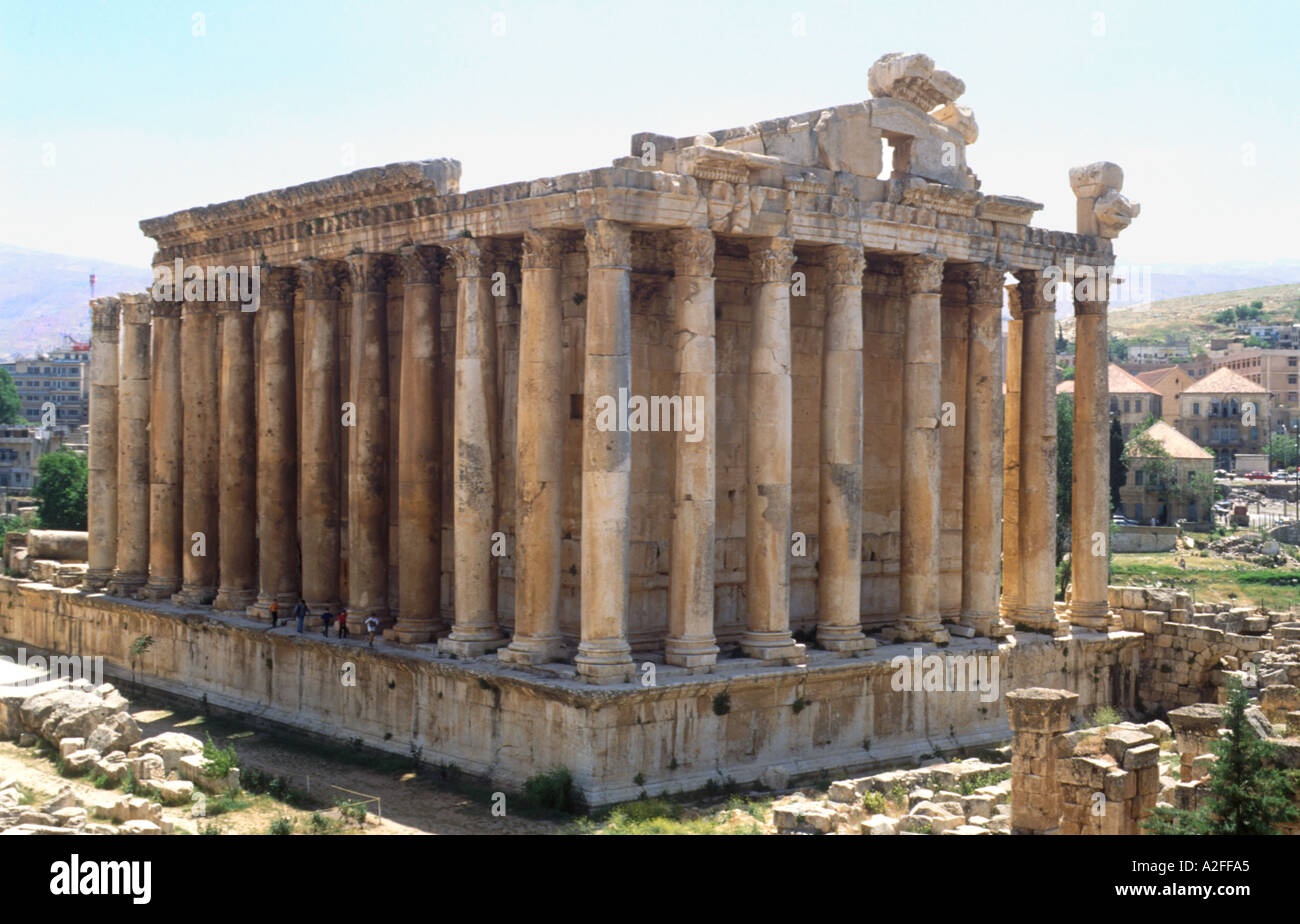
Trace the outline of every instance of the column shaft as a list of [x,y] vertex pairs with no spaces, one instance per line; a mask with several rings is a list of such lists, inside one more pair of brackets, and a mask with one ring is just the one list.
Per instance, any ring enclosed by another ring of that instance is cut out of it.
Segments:
[[225,610],[244,611],[254,601],[256,594],[256,449],[254,359],[254,312],[243,310],[238,302],[224,304],[221,309],[220,427],[219,518],[219,587],[213,606]]
[[562,648],[559,627],[562,539],[563,433],[567,414],[564,389],[563,314],[560,291],[561,263],[566,237],[559,231],[526,231],[523,240],[517,424],[517,473],[514,638],[499,654],[501,660],[518,663],[543,663],[556,659]]
[[1045,294],[1042,273],[1034,271],[1017,272],[1020,305],[1023,317],[1022,389],[1020,423],[1020,512],[1019,533],[1022,575],[1022,597],[1018,622],[1026,627],[1043,630],[1056,630],[1057,622],[1054,609],[1056,532],[1056,421],[1054,359],[1055,352],[1054,307]]
[[182,452],[181,329],[181,302],[153,301],[153,323],[151,382],[152,393],[149,432],[150,476],[149,529],[149,579],[141,594],[142,599],[167,600],[179,589],[181,577]]
[[821,455],[819,497],[818,645],[831,651],[852,652],[875,647],[864,635],[861,626],[863,427],[863,325],[862,278],[865,262],[861,245],[832,246],[827,252],[827,300],[822,360],[821,427]]
[[1108,558],[1110,513],[1108,353],[1107,316],[1108,292],[1102,288],[1091,301],[1075,296],[1076,334],[1076,367],[1074,401],[1071,524],[1071,574],[1072,586],[1070,621],[1073,625],[1105,631],[1108,624]]
[[1021,402],[1021,374],[1023,351],[1023,316],[1020,309],[1018,286],[1006,286],[1010,315],[1004,356],[1005,366],[1005,385],[1002,482],[1002,574],[999,613],[1004,620],[1013,622],[1017,619],[1022,595],[1022,571],[1020,555],[1020,440]]
[[715,664],[718,652],[714,629],[715,507],[716,458],[716,364],[714,270],[715,244],[712,231],[691,229],[672,233],[676,386],[684,414],[693,413],[694,432],[683,427],[675,436],[675,465],[673,521],[670,557],[669,632],[665,644],[666,663],[697,669]]
[[340,366],[343,360],[339,346],[340,287],[345,278],[343,266],[310,258],[300,263],[299,274],[304,290],[304,310],[302,418],[299,503],[302,515],[301,557],[301,582],[303,598],[311,613],[336,612],[340,602],[341,499],[340,494],[340,461],[342,453],[343,412],[340,394]]
[[633,669],[627,635],[629,600],[631,434],[620,420],[610,429],[608,417],[599,412],[619,402],[620,394],[630,395],[630,269],[631,257],[630,230],[626,225],[604,220],[592,220],[586,226],[586,246],[588,259],[581,532],[581,640],[575,660],[579,674],[595,684],[630,680]]
[[786,238],[764,238],[750,245],[753,302],[748,380],[746,520],[746,572],[747,624],[740,643],[745,655],[765,660],[802,661],[804,647],[795,643],[790,633],[790,548],[792,447],[792,403],[790,305],[791,271],[795,262],[792,242]]
[[147,578],[149,555],[149,436],[151,357],[150,338],[151,304],[147,295],[122,296],[122,314],[118,428],[118,502],[116,564],[109,591],[116,596],[132,596],[139,590]]
[[384,626],[388,620],[388,539],[389,391],[387,301],[388,263],[382,254],[361,253],[348,256],[353,296],[351,328],[350,395],[356,413],[350,435],[352,451],[348,477],[348,606],[351,624],[359,627],[373,614]]
[[1001,311],[1005,265],[993,263],[970,268],[966,280],[969,319],[967,351],[964,478],[963,491],[962,587],[961,622],[985,637],[998,631],[999,562],[1002,546],[1003,415],[1002,410]]
[[181,324],[181,390],[183,413],[183,453],[181,551],[182,583],[178,601],[187,604],[207,604],[212,602],[217,590],[219,461],[220,444],[218,343],[220,322],[216,303],[187,302],[184,306]]
[[498,422],[495,307],[486,265],[487,257],[485,242],[462,236],[449,244],[458,277],[453,429],[453,462],[454,624],[449,636],[438,641],[441,649],[465,658],[478,657],[505,644],[496,613],[497,596],[491,555],[492,535],[496,528],[497,440]]
[[403,643],[430,642],[441,627],[440,610],[441,566],[441,459],[442,439],[438,375],[440,355],[440,299],[441,253],[430,248],[411,247],[401,250],[404,277],[398,449],[398,618],[394,636]]
[[116,561],[117,521],[118,403],[119,374],[118,365],[120,300],[109,296],[91,302],[92,340],[89,367],[90,391],[87,504],[88,508],[88,568],[85,580],[86,589],[98,590],[103,588],[112,576]]
[[251,613],[259,618],[269,618],[269,606],[278,599],[284,617],[298,598],[297,509],[297,473],[296,390],[293,333],[293,316],[297,274],[292,267],[262,267],[261,327],[260,352],[257,373],[257,451],[258,597]]
[[939,594],[941,509],[940,500],[940,435],[938,430],[941,400],[941,360],[940,295],[945,257],[937,254],[920,254],[904,258],[904,280],[907,302],[904,343],[902,446],[902,536],[900,586],[900,635],[907,640],[946,640],[946,632],[940,627]]

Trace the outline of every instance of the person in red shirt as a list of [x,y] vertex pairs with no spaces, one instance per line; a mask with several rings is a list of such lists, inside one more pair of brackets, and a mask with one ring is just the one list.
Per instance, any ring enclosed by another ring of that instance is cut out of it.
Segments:
[[343,639],[351,637],[347,625],[347,612],[346,608],[341,608],[338,618],[338,638]]

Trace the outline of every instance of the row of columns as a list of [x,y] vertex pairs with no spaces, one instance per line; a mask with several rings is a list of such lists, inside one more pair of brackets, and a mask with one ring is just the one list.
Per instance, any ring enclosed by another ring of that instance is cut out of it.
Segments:
[[[559,629],[564,419],[561,260],[569,236],[555,229],[524,234],[518,392],[516,620],[511,640],[499,627],[492,557],[499,440],[496,331],[488,242],[466,237],[387,255],[355,252],[345,261],[352,292],[350,385],[341,395],[338,358],[341,264],[309,258],[294,267],[266,267],[260,313],[199,303],[152,303],[142,296],[122,300],[119,367],[116,299],[96,302],[92,357],[91,582],[109,580],[111,592],[180,599],[259,614],[303,596],[314,612],[340,604],[341,431],[347,434],[347,604],[354,617],[389,621],[388,483],[396,477],[399,592],[395,638],[410,643],[438,640],[442,650],[467,658],[498,649],[502,660],[528,665],[554,660],[563,650]],[[1035,629],[1054,626],[1055,413],[1052,384],[1052,316],[1037,273],[1020,273],[1011,300],[1005,428],[1001,413],[1000,308],[1004,266],[983,264],[955,270],[968,292],[961,622],[983,636],[1005,631],[998,617]],[[581,633],[575,664],[594,683],[626,680],[633,667],[628,641],[631,433],[596,426],[596,400],[631,387],[631,237],[629,225],[596,219],[585,228],[588,263],[582,460]],[[790,629],[792,414],[790,286],[795,257],[792,239],[775,237],[751,241],[752,309],[748,379],[745,654],[762,660],[799,662],[804,656]],[[713,235],[703,229],[671,232],[677,391],[703,397],[705,440],[676,439],[666,661],[695,669],[713,664],[719,654],[713,627],[717,377]],[[827,297],[822,376],[817,639],[825,649],[849,653],[871,647],[860,618],[863,461],[863,249],[855,243],[826,249]],[[906,303],[902,400],[900,638],[946,641],[939,610],[941,309],[945,256],[928,253],[902,257]],[[444,255],[452,257],[457,281],[453,436],[454,624],[440,619],[440,277]],[[1090,302],[1081,309],[1079,402],[1105,401],[1105,303]],[[404,281],[398,455],[390,457],[387,287],[399,260]],[[1076,541],[1107,519],[1104,460],[1076,468]],[[1105,619],[1105,567],[1076,567],[1076,610],[1081,618]],[[295,397],[293,307],[297,287],[304,295],[302,419]],[[1076,446],[1105,447],[1105,418],[1076,413]]]

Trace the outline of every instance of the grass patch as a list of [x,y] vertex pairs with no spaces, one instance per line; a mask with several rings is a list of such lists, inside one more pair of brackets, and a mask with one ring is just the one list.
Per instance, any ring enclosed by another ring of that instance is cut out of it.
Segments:
[[617,835],[734,835],[759,834],[771,804],[771,799],[753,800],[733,796],[720,808],[712,810],[698,810],[661,798],[643,798],[614,807],[600,818],[581,818],[572,825],[574,833]]

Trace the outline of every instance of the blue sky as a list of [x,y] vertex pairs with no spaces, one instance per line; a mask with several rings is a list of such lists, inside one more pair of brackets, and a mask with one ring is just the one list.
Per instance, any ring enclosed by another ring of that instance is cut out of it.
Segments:
[[928,3],[784,2],[528,3],[516,2],[253,4],[220,2],[5,3],[0,6],[0,242],[147,266],[154,248],[136,227],[142,218],[399,160],[450,155],[463,161],[462,190],[594,167],[628,153],[630,134],[644,130],[685,135],[867,98],[868,66],[887,51],[924,51],[963,80],[981,132],[968,157],[986,192],[1023,195],[1046,204],[1034,224],[1073,231],[1074,209],[1067,168],[1105,158],[1125,168],[1127,195],[1143,204],[1143,214],[1116,244],[1123,263],[1295,259],[1300,232],[1297,3]]

